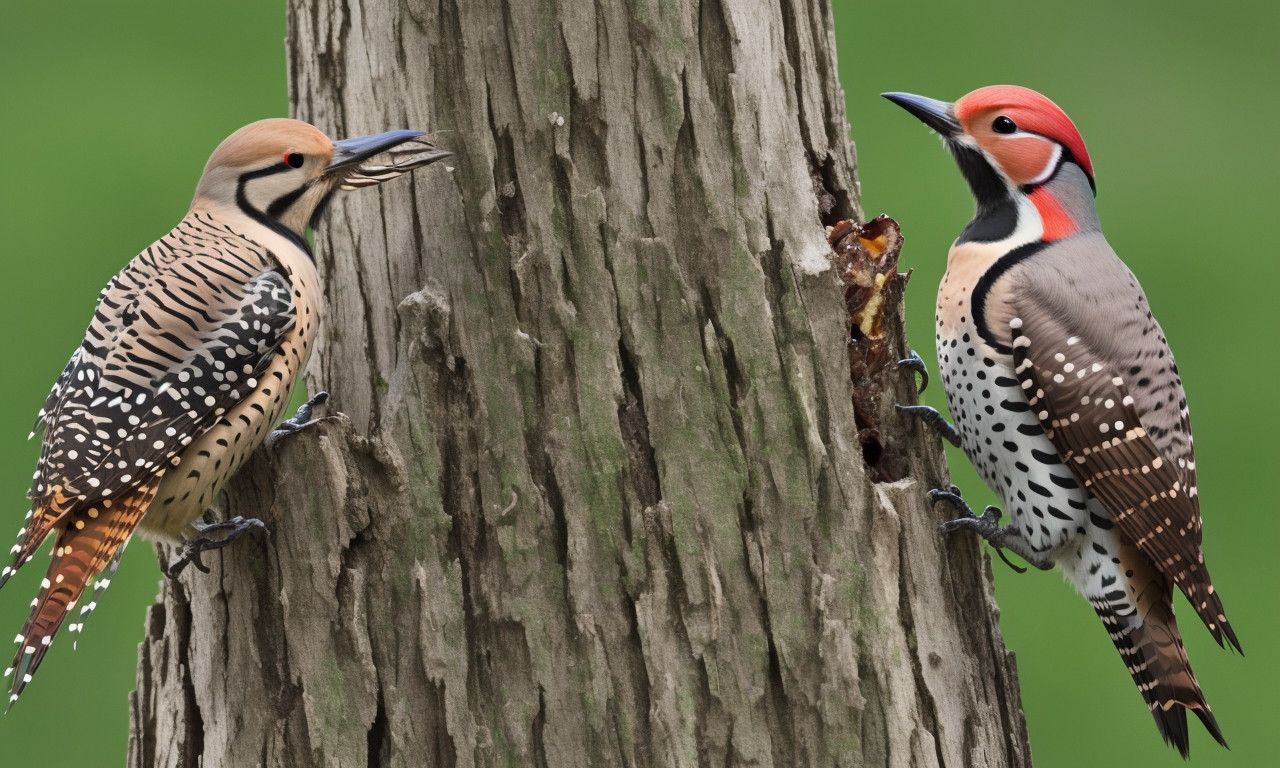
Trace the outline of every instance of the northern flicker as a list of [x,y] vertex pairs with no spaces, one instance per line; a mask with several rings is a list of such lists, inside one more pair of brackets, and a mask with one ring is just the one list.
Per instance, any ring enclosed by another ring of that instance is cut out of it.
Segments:
[[[987,484],[1003,499],[1012,521],[1000,528],[998,507],[974,516],[955,488],[930,494],[964,512],[942,530],[970,529],[1043,569],[1057,565],[1097,612],[1147,704],[1165,741],[1188,755],[1187,710],[1194,712],[1217,742],[1226,744],[1190,667],[1174,617],[1172,587],[1177,585],[1218,643],[1240,648],[1204,562],[1192,435],[1182,383],[1170,349],[1138,282],[1103,237],[1094,204],[1094,171],[1082,137],[1066,114],[1043,94],[1016,86],[991,86],[972,92],[953,104],[904,93],[883,94],[937,132],[958,163],[976,201],[976,213],[951,248],[938,296],[936,344],[947,400],[956,427],[946,435],[963,448]],[[948,432],[949,427],[931,408],[903,407]]]
[[[209,158],[187,214],[175,228],[134,258],[103,289],[84,339],[49,393],[34,430],[44,435],[30,496],[32,506],[12,551],[15,560],[0,573],[0,587],[53,535],[53,560],[18,638],[18,648],[10,669],[10,707],[29,682],[64,620],[77,632],[111,578],[131,534],[187,544],[184,555],[192,558],[262,523],[240,518],[208,526],[200,518],[224,483],[277,424],[313,348],[323,311],[321,288],[305,231],[332,193],[376,184],[450,155],[422,140],[422,132],[399,131],[334,142],[307,122],[271,118],[248,125],[224,140]],[[75,609],[90,581],[99,575],[91,601]],[[306,419],[306,408],[289,428],[297,429]]]

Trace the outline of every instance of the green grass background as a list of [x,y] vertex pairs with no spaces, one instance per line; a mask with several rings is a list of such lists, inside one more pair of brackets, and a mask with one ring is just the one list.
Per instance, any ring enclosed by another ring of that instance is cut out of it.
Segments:
[[[1233,751],[1221,750],[1192,722],[1193,762],[1201,766],[1271,765],[1278,678],[1275,558],[1280,520],[1274,513],[1278,302],[1279,269],[1275,245],[1278,101],[1280,5],[1267,2],[1207,5],[1187,2],[854,2],[835,0],[836,36],[867,214],[886,212],[901,221],[908,242],[901,263],[916,270],[908,300],[911,335],[932,369],[932,299],[949,244],[972,212],[964,183],[938,141],[908,114],[876,96],[883,90],[906,90],[950,101],[978,86],[1008,81],[1040,89],[1066,109],[1083,132],[1097,170],[1099,210],[1110,241],[1139,276],[1178,356],[1196,425],[1207,559],[1249,658],[1221,651],[1180,602],[1189,655]],[[247,121],[286,113],[283,3],[247,0],[197,4],[148,1],[40,3],[0,0],[0,327],[0,524],[18,529],[37,446],[23,440],[50,385],[78,341],[98,291],[112,273],[182,216],[203,163],[219,140]],[[1038,766],[1181,765],[1165,746],[1091,609],[1054,573],[1015,574],[996,562],[998,595],[1007,642],[1016,650],[1034,754]],[[90,620],[77,652],[63,636],[18,707],[0,720],[0,765],[119,766],[125,761],[127,710],[144,610],[155,595],[159,574],[149,546],[139,540],[125,560],[103,606]],[[0,625],[16,632],[42,574],[33,566],[0,594]],[[976,505],[995,501],[956,451],[952,474]],[[937,385],[924,398],[942,408]]]

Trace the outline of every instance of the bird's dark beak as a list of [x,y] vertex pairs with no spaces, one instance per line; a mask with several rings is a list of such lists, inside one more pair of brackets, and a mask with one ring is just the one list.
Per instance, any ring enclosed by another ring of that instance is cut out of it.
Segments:
[[[399,130],[368,136],[335,141],[332,160],[325,169],[324,176],[340,178],[340,187],[348,190],[377,184],[455,154],[439,149],[423,138],[423,131]],[[385,153],[387,158],[377,158]]]
[[399,130],[367,136],[335,141],[332,160],[325,170],[330,171],[350,166],[379,153],[425,135],[421,131]]
[[945,139],[962,133],[962,128],[956,119],[954,113],[954,104],[908,93],[888,92],[880,95],[908,111]]

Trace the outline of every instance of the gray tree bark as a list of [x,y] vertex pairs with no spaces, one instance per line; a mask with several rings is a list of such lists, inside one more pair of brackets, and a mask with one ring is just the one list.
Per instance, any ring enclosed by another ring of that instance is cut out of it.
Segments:
[[[211,556],[213,572],[164,582],[142,646],[130,737],[131,766],[1001,766],[1030,764],[1012,655],[1003,648],[986,560],[971,536],[943,541],[925,491],[946,481],[939,441],[912,424],[888,419],[880,439],[899,453],[908,474],[892,482],[872,481],[855,425],[842,289],[830,271],[823,225],[861,216],[827,0],[327,3],[289,0],[289,44],[293,111],[336,137],[403,127],[450,130],[437,138],[458,157],[381,188],[337,199],[316,244],[329,307],[309,386],[331,392],[330,420],[255,456],[226,493],[225,513],[259,516],[270,530]],[[885,381],[882,405],[914,398],[909,375]],[[905,350],[900,317],[889,318],[891,350]]]

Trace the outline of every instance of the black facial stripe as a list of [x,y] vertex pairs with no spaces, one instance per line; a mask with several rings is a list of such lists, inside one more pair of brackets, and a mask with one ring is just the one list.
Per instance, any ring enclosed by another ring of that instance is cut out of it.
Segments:
[[1012,235],[1016,228],[1018,215],[1017,207],[1012,198],[1007,197],[996,205],[985,207],[980,206],[957,240],[958,244],[973,242],[997,242],[1005,239]]
[[992,242],[1002,240],[1012,234],[1017,224],[1017,208],[1004,180],[990,164],[983,153],[979,150],[956,143],[948,142],[949,147],[976,200],[976,212],[957,242]]
[[[303,237],[284,226],[269,215],[253,207],[248,200],[244,190],[248,181],[294,170],[283,164],[275,164],[265,168],[244,173],[239,177],[236,192],[236,204],[245,214],[259,223],[293,243],[309,256],[313,255],[309,245]],[[272,210],[281,201],[277,200],[271,206]]]
[[314,230],[326,211],[328,206],[334,196],[331,192],[323,198],[313,211],[309,224]]
[[1010,197],[1004,180],[990,164],[983,153],[977,149],[953,142],[947,143],[980,208],[995,206]]
[[971,296],[972,310],[976,328],[985,341],[999,352],[1011,355],[1011,348],[1000,342],[990,330],[985,320],[985,300],[990,289],[1001,276],[1016,264],[1036,254],[1047,246],[1049,242],[1038,240],[1018,247],[998,259],[980,278],[974,288]]
[[277,218],[290,208],[310,187],[309,183],[278,198],[269,205],[266,213],[268,217]]

